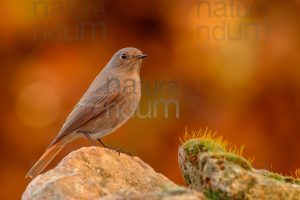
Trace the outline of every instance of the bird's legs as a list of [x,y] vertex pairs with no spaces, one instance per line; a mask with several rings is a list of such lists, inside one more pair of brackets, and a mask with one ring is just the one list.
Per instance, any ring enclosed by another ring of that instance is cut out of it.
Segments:
[[[129,152],[123,151],[122,149],[118,149],[108,146],[105,144],[104,145],[103,141],[99,138],[96,140],[99,141],[100,144],[105,148],[110,149],[116,152],[120,155],[120,153],[123,153],[131,156],[133,155]],[[89,135],[93,133],[94,132],[82,131],[78,131],[81,133],[85,136],[86,136],[86,137],[94,146],[98,146],[98,145],[94,139]]]
[[104,148],[111,148],[109,147],[104,143],[103,142],[99,137],[97,140]]
[[111,147],[107,146],[99,137],[97,140],[100,144],[101,142],[101,145],[105,148],[106,148],[110,149],[119,153],[119,156],[121,152],[122,153],[132,156],[134,156],[129,152],[123,151],[122,149],[118,149]]
[[82,131],[78,131],[81,133],[85,136],[86,136],[86,137],[94,146],[98,146],[98,144],[96,142],[89,134],[93,133],[92,132]]

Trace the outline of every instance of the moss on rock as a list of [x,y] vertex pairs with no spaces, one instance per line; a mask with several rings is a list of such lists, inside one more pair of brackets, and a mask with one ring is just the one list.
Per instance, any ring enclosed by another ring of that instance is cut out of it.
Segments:
[[[242,156],[242,149],[230,148],[228,144],[218,137],[214,135],[204,134],[204,137],[198,134],[193,134],[193,136],[197,135],[200,138],[195,138],[185,139],[183,143],[179,148],[179,164],[186,184],[191,188],[204,193],[208,199],[214,200],[217,199],[239,200],[248,199],[270,199],[274,200],[291,199],[300,199],[300,180],[292,177],[286,177],[276,173],[261,170],[257,170],[252,167],[251,162]],[[190,138],[186,136],[185,138]]]
[[212,140],[206,139],[191,139],[183,144],[184,149],[188,156],[189,155],[196,155],[201,152],[214,152],[216,153],[221,152],[225,152],[225,149],[219,144],[218,144]]

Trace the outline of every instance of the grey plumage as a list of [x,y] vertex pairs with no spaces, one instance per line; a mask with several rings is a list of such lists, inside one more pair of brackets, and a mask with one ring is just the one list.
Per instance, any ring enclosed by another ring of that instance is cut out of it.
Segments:
[[[87,134],[88,138],[94,140],[102,137],[112,132],[126,122],[130,118],[137,108],[140,100],[141,94],[140,75],[139,75],[142,58],[147,57],[141,51],[135,48],[124,48],[115,53],[109,62],[99,74],[74,108],[66,120],[58,135],[49,146],[46,151],[28,173],[26,176],[34,177],[40,173],[62,148],[66,144],[79,137],[81,137]],[[131,87],[132,91],[128,91]]]

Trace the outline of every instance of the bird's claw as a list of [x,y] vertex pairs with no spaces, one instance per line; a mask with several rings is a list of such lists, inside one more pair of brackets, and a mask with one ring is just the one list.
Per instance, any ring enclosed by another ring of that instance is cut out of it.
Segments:
[[133,154],[130,152],[125,151],[119,148],[106,147],[114,151],[119,154],[119,157],[121,153],[125,154],[129,156],[133,157]]

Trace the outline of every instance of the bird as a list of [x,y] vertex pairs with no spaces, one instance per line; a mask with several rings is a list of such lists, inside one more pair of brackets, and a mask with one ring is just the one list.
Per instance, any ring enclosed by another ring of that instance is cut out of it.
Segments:
[[44,169],[53,159],[65,145],[80,137],[85,137],[92,142],[93,145],[100,144],[95,141],[100,142],[104,147],[109,148],[102,142],[101,138],[113,132],[127,121],[134,113],[138,108],[141,96],[141,89],[140,70],[143,58],[147,57],[147,54],[143,54],[139,49],[132,47],[128,47],[118,50],[106,65],[96,77],[82,97],[70,113],[58,134],[50,144],[44,153],[29,171],[25,178],[29,177],[34,178],[41,173]]

